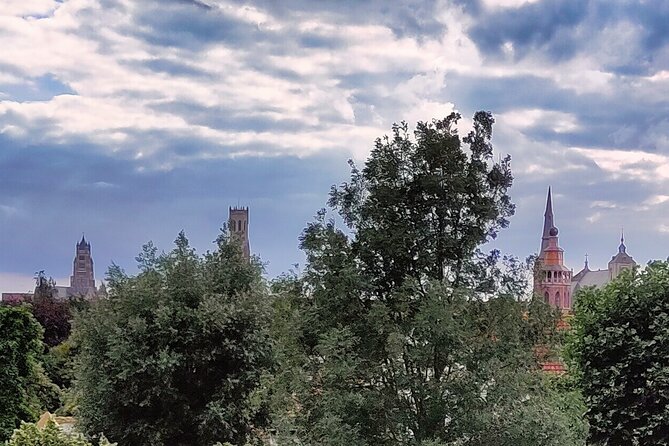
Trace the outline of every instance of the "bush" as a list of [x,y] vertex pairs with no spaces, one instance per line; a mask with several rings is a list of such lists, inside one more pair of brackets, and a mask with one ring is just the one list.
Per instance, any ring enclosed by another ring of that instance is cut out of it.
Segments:
[[[6,446],[94,446],[94,444],[89,442],[80,434],[68,434],[60,430],[53,421],[49,421],[45,427],[41,430],[35,423],[22,423],[20,429],[16,430],[9,441],[6,444]],[[109,442],[103,436],[99,442],[99,446],[115,446]]]

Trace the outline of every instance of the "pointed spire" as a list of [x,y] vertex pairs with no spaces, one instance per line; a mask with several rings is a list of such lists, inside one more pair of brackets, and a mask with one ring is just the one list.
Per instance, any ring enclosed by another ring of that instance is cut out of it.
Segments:
[[585,261],[584,270],[588,271],[589,269],[588,255],[586,252],[585,257]]
[[619,253],[625,253],[626,251],[626,247],[624,243],[624,229],[625,228],[621,227],[621,236],[619,248]]
[[551,230],[554,226],[554,220],[552,202],[552,195],[551,188],[549,185],[548,191],[545,211],[544,216],[544,221],[542,238],[541,251],[540,256],[548,245],[548,240],[551,235]]
[[545,216],[553,216],[552,201],[551,185],[548,189],[547,201],[546,205]]

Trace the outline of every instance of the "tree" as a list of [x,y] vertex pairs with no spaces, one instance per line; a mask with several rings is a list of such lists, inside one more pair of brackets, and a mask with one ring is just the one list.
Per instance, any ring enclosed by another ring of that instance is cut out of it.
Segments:
[[54,347],[67,339],[71,331],[70,320],[72,316],[69,301],[57,301],[55,288],[56,282],[51,278],[47,278],[43,271],[40,271],[35,274],[36,286],[32,302],[32,313],[44,329],[44,342],[49,347]]
[[[5,446],[95,446],[89,442],[80,434],[69,434],[61,431],[53,421],[49,421],[43,428],[39,428],[35,423],[22,423],[20,428],[15,431],[10,439]],[[117,444],[110,444],[103,436],[99,442],[99,446],[114,446]]]
[[[280,439],[296,437],[306,445],[375,445],[517,444],[538,445],[579,444],[580,438],[575,414],[577,402],[561,397],[540,373],[534,352],[536,344],[550,344],[555,324],[554,313],[542,303],[520,298],[518,290],[527,288],[523,278],[510,276],[498,251],[485,254],[478,247],[496,236],[499,229],[506,227],[514,208],[507,193],[512,181],[508,156],[495,163],[490,142],[493,119],[489,113],[479,112],[474,117],[474,130],[461,140],[455,128],[459,115],[453,114],[443,120],[418,124],[413,140],[405,123],[393,127],[393,138],[378,139],[362,171],[352,164],[351,181],[331,190],[329,203],[349,227],[345,233],[322,210],[301,236],[301,246],[308,258],[304,277],[286,276],[275,284],[275,332],[278,362],[273,408]],[[517,270],[519,263],[511,261],[510,270]]]
[[586,415],[590,424],[589,441],[595,445],[629,444],[634,445],[669,445],[669,422],[667,418],[667,408],[669,404],[669,313],[669,262],[651,262],[643,271],[627,271],[603,288],[581,290],[576,300],[575,316],[572,322],[573,332],[569,351],[572,363],[571,373],[578,379],[587,405]]
[[88,433],[103,432],[122,445],[211,445],[218,441],[242,444],[264,420],[261,406],[254,397],[261,375],[271,364],[270,344],[266,329],[268,323],[267,294],[261,278],[261,268],[257,260],[248,261],[243,258],[239,246],[221,234],[213,251],[198,257],[182,232],[176,240],[174,250],[159,256],[153,244],[146,244],[137,259],[141,273],[131,277],[114,265],[108,273],[109,299],[95,302],[90,310],[75,318],[73,339],[79,351],[75,373],[75,388],[80,398],[80,420]]
[[0,306],[0,371],[0,441],[6,440],[23,419],[29,421],[36,418],[40,409],[39,386],[40,378],[39,365],[38,361],[43,349],[41,340],[42,334],[41,327],[25,307],[8,307]]

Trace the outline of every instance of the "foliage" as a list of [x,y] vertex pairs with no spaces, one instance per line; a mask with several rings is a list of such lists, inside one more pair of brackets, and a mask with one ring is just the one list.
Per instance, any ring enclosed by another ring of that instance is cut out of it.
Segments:
[[71,329],[70,320],[72,316],[69,302],[56,300],[56,282],[51,278],[47,278],[44,271],[38,271],[35,276],[36,286],[32,302],[32,313],[44,329],[44,341],[47,346],[52,347],[57,345],[64,341],[68,338]]
[[0,441],[6,440],[22,420],[34,420],[39,412],[41,404],[40,398],[45,384],[38,361],[42,351],[42,329],[26,307],[6,307],[0,306],[0,373]]
[[208,445],[220,441],[243,445],[253,429],[263,423],[262,407],[254,396],[261,374],[270,364],[270,344],[266,330],[268,323],[267,293],[261,279],[261,268],[257,261],[245,261],[237,244],[222,235],[217,239],[217,250],[198,257],[181,232],[171,253],[160,255],[152,244],[147,244],[137,259],[141,273],[133,277],[114,266],[109,271],[109,299],[99,301],[88,311],[76,317],[73,339],[78,346],[75,388],[79,396],[80,421],[89,433],[104,432],[123,445]]
[[277,373],[274,379],[272,408],[280,444],[297,439],[306,445],[524,445],[582,444],[582,425],[574,414],[580,410],[578,399],[566,399],[548,384],[537,366],[534,347],[552,344],[555,315],[544,303],[524,300],[527,273],[518,261],[502,257],[495,251],[485,255],[477,248],[506,226],[514,208],[507,193],[512,181],[508,157],[495,164],[490,143],[493,122],[491,114],[480,112],[474,116],[474,130],[461,140],[454,128],[460,115],[453,114],[444,120],[418,124],[413,141],[405,124],[393,127],[393,138],[379,139],[362,172],[352,165],[351,182],[332,190],[329,203],[349,225],[349,234],[337,228],[323,210],[305,230],[300,241],[309,261],[303,277],[287,275],[274,284]]
[[603,288],[581,290],[576,300],[575,315],[572,324],[574,330],[569,350],[573,367],[571,372],[579,381],[588,409],[586,414],[590,424],[590,443],[605,445],[616,444],[669,445],[669,424],[666,411],[669,404],[669,315],[669,262],[652,262],[641,272],[626,272]]
[[[85,440],[83,436],[79,434],[68,434],[61,431],[53,421],[48,421],[44,428],[40,429],[35,423],[22,423],[20,428],[15,431],[11,438],[6,444],[6,446],[93,446],[93,444]],[[103,436],[99,442],[99,446],[116,446],[107,441]]]

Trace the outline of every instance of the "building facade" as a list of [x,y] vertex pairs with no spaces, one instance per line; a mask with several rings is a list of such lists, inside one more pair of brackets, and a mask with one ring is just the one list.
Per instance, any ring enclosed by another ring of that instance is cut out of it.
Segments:
[[626,252],[627,248],[624,242],[624,235],[621,234],[620,244],[618,248],[618,253],[611,258],[606,269],[590,270],[587,255],[584,266],[577,274],[573,274],[573,270],[568,268],[564,264],[564,252],[558,242],[558,231],[554,221],[553,207],[551,190],[549,187],[544,217],[544,221],[540,252],[537,261],[534,282],[534,293],[544,298],[546,302],[567,312],[573,308],[573,296],[581,288],[592,286],[601,287],[617,277],[623,270],[632,268],[637,265],[633,258]]

